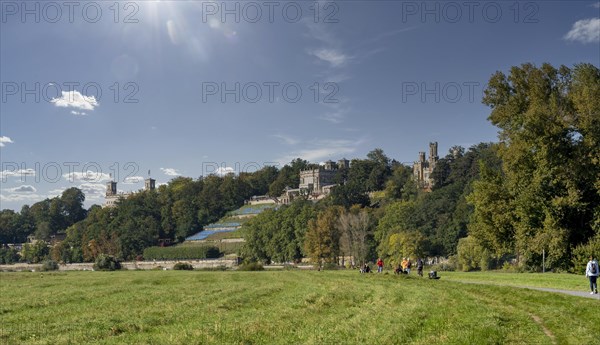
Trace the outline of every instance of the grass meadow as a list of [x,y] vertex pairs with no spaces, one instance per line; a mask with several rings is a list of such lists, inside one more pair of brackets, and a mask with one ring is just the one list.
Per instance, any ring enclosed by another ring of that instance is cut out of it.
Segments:
[[[307,271],[292,270],[255,272],[151,271],[79,272],[58,272],[54,273],[22,272],[0,273],[0,344],[349,344],[599,344],[600,301],[584,298],[505,286],[466,284],[454,280],[469,280],[470,273],[442,274],[442,280],[431,280],[414,276],[396,276],[392,274],[359,274],[355,271]],[[580,276],[547,274],[539,285],[549,284],[546,280],[556,279],[563,288],[583,284]],[[533,275],[503,273],[502,279],[522,282],[517,285],[532,285]],[[472,281],[488,281],[500,274],[485,273],[481,275],[474,274]]]

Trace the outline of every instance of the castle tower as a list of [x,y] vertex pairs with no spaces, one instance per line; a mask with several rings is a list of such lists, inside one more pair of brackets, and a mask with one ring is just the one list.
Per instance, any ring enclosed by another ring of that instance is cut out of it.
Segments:
[[324,167],[325,170],[335,170],[336,167],[334,162],[330,160],[329,160],[325,162]]
[[439,158],[438,155],[438,143],[436,142],[430,142],[429,145],[430,149],[429,160],[429,166],[430,172],[432,172]]
[[417,162],[424,163],[426,161],[425,156],[425,152],[419,152],[419,161]]
[[348,169],[350,164],[349,160],[348,160],[345,158],[338,160],[337,164],[339,169]]
[[155,188],[155,184],[156,180],[149,177],[150,178],[145,179],[145,185],[144,189],[147,190],[154,190]]
[[111,181],[107,183],[106,190],[106,196],[113,196],[117,195],[117,182],[113,181]]
[[430,155],[429,153],[430,159],[430,160],[434,158],[435,158],[436,162],[438,158],[438,143],[436,142],[431,142],[433,143],[429,143],[430,151]]

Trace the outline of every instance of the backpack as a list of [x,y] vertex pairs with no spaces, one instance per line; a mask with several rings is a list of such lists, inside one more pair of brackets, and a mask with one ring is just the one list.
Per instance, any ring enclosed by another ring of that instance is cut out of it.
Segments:
[[592,261],[591,263],[591,267],[590,272],[593,274],[597,274],[598,272],[598,268],[596,262]]

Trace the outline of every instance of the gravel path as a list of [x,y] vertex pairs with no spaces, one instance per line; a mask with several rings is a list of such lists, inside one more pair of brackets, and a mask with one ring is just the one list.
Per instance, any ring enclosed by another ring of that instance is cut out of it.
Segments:
[[566,294],[576,296],[590,298],[598,300],[600,300],[600,294],[595,294],[593,295],[588,292],[577,291],[569,290],[565,290],[546,288],[531,287],[523,286],[517,286],[520,288],[535,289],[533,290],[545,291],[549,292]]
[[589,298],[593,299],[600,300],[600,293],[591,295],[589,291],[585,292],[580,291],[568,290],[557,289],[536,287],[524,286],[520,286],[504,284],[493,283],[472,281],[452,280],[449,279],[449,281],[454,281],[462,283],[473,284],[477,284],[490,285],[511,287],[529,289],[543,291],[548,292],[565,294],[575,296]]

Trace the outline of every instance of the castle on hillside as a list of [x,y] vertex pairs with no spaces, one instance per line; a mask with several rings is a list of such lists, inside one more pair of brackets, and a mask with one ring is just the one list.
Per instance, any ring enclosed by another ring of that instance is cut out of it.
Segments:
[[[117,201],[123,198],[123,199],[128,197],[134,193],[132,192],[125,192],[117,193],[117,182],[111,180],[107,183],[106,190],[104,207],[114,207]],[[144,190],[155,190],[155,184],[156,180],[149,177],[149,178],[145,179],[145,183]]]
[[286,188],[283,195],[280,198],[280,202],[285,204],[289,203],[295,198],[299,196],[304,196],[311,200],[319,200],[330,194],[332,188],[336,186],[335,177],[338,169],[348,169],[350,165],[350,161],[344,158],[335,162],[330,160],[326,161],[323,165],[318,167],[318,168],[300,171],[299,178],[299,187],[294,189]]
[[413,175],[415,179],[419,184],[419,186],[423,189],[430,191],[433,186],[434,182],[431,175],[439,159],[438,154],[438,142],[429,142],[429,158],[427,161],[425,156],[425,152],[419,152],[419,160],[413,163]]

